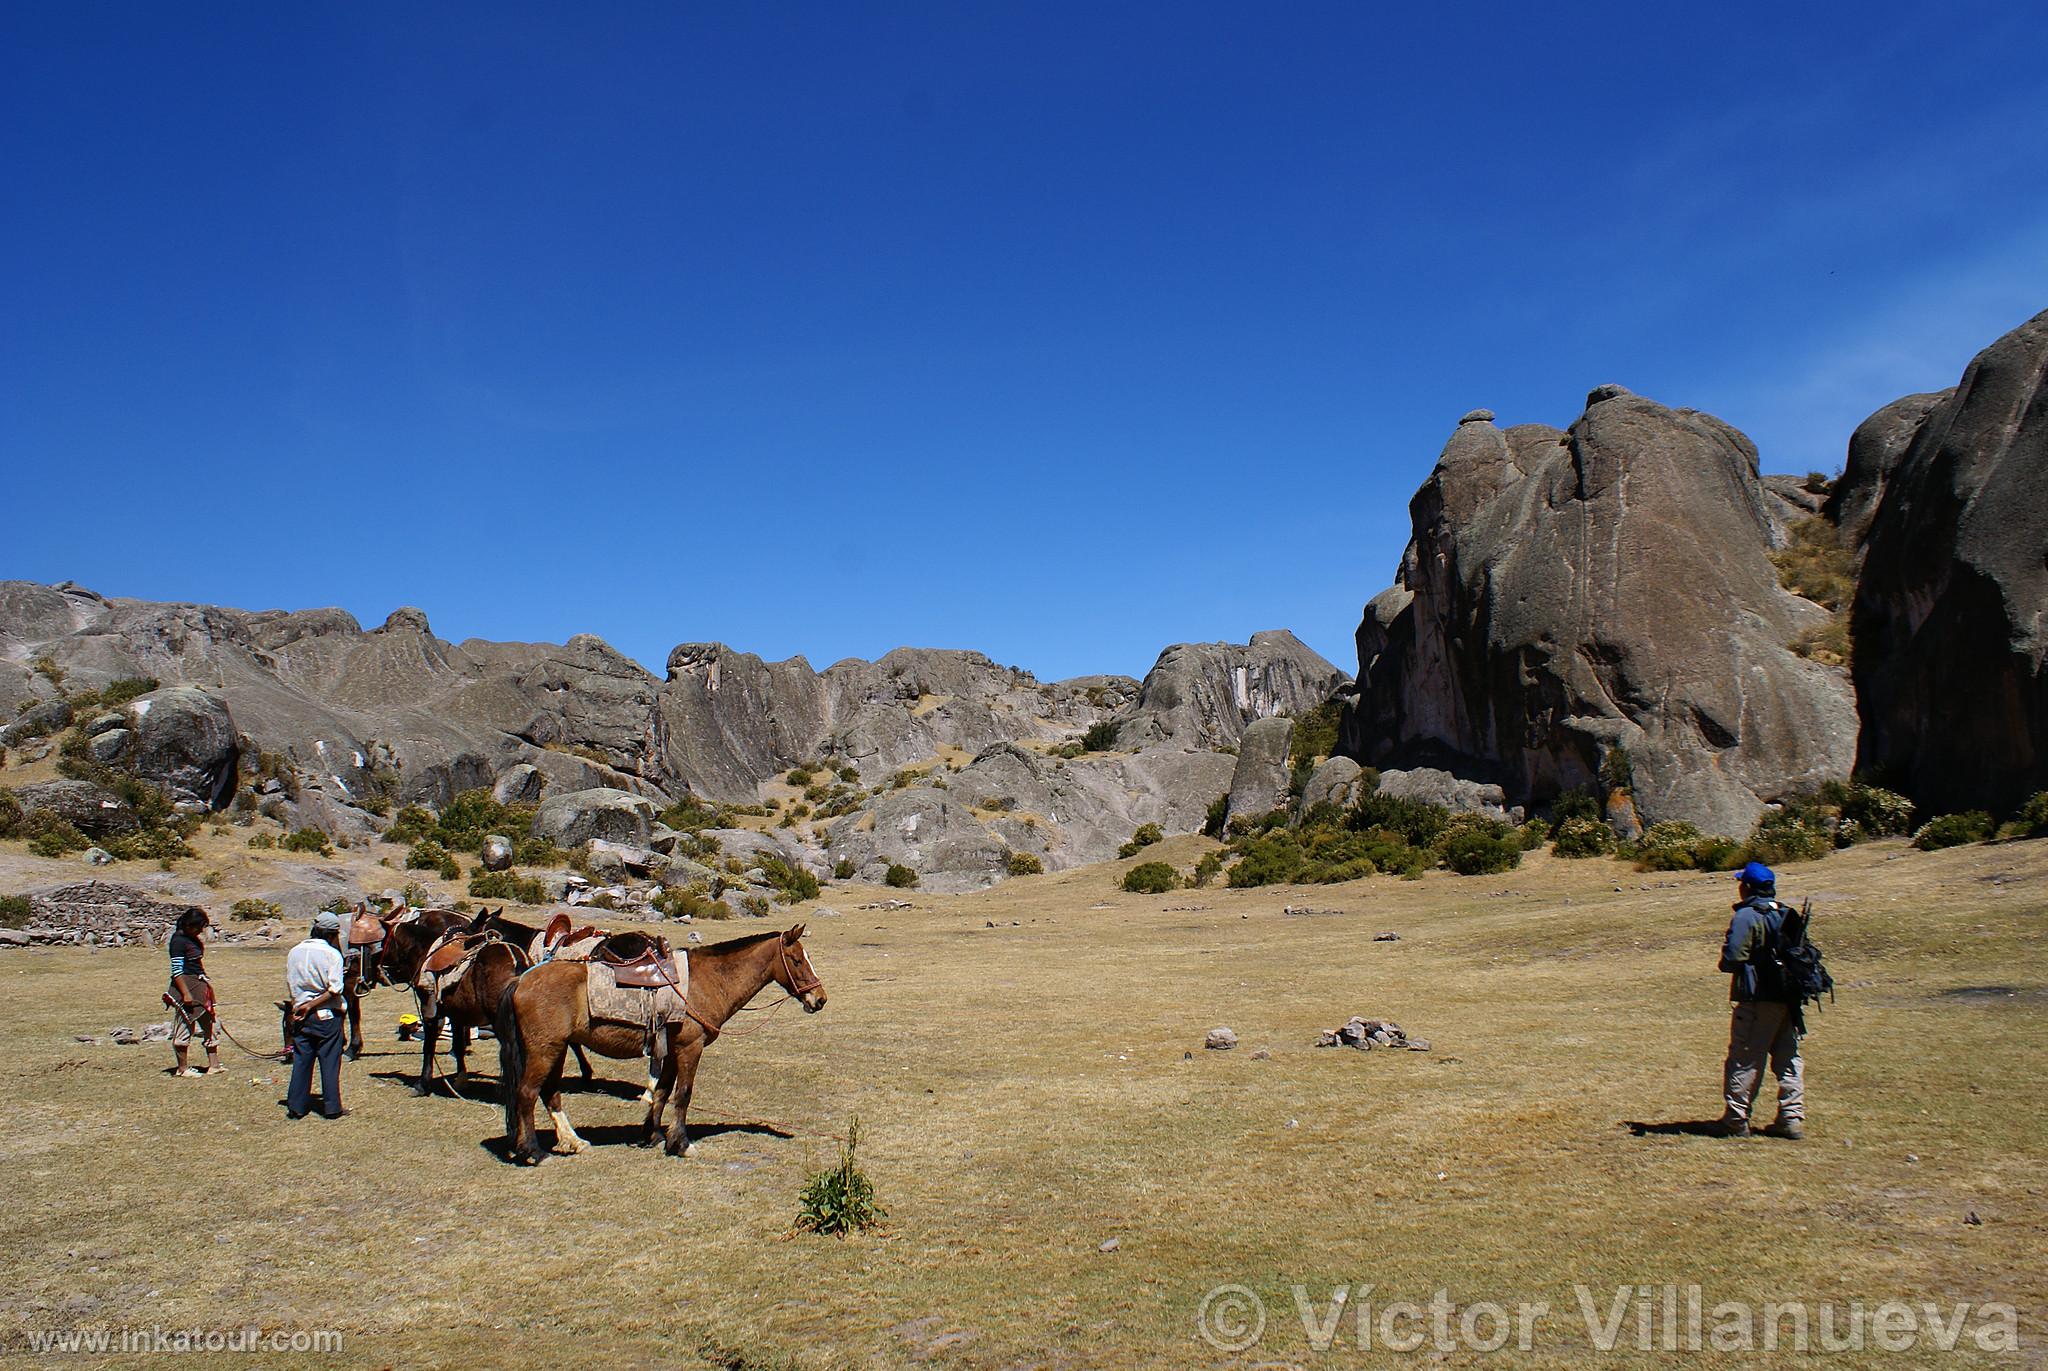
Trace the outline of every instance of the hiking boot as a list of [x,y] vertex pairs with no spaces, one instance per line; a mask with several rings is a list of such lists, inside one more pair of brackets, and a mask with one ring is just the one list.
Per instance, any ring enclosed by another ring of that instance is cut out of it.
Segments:
[[1797,1119],[1777,1121],[1760,1131],[1763,1135],[1787,1140],[1801,1140],[1804,1136],[1803,1121]]
[[1724,1118],[1718,1122],[1718,1136],[1729,1138],[1747,1138],[1752,1134],[1748,1119],[1732,1119]]

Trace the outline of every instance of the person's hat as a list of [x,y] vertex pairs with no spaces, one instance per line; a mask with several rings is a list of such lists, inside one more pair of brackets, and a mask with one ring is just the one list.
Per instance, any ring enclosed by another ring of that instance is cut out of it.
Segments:
[[1760,862],[1752,861],[1742,868],[1738,875],[1739,880],[1744,883],[1760,886],[1775,886],[1775,875],[1771,869]]
[[313,923],[314,932],[338,932],[340,928],[340,918],[337,913],[327,910],[321,910],[315,917]]

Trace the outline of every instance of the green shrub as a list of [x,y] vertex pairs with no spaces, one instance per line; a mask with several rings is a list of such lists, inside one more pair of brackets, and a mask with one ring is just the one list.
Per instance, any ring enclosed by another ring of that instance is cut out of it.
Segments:
[[1774,866],[1785,862],[1816,859],[1827,855],[1835,847],[1835,838],[1828,825],[1828,819],[1809,803],[1794,801],[1761,817],[1743,849],[1745,860],[1756,860]]
[[1226,855],[1225,850],[1217,849],[1204,854],[1198,861],[1194,869],[1191,883],[1197,887],[1205,887],[1221,873],[1225,863]]
[[277,845],[275,837],[267,832],[260,832],[250,836],[246,843],[249,848],[259,850],[273,850]]
[[1383,829],[1399,835],[1409,845],[1416,848],[1429,848],[1444,831],[1450,820],[1450,811],[1443,807],[1374,790],[1364,795],[1347,815],[1346,824],[1355,830]]
[[1292,802],[1298,803],[1303,796],[1316,764],[1313,759],[1304,758],[1295,761],[1291,766],[1288,784],[1288,794]]
[[301,828],[288,834],[277,843],[285,851],[312,853],[325,857],[332,857],[334,852],[327,835],[318,829]]
[[1115,750],[1117,739],[1118,727],[1114,722],[1104,721],[1090,725],[1079,740],[1084,752],[1105,752]]
[[894,888],[915,888],[919,883],[919,877],[917,872],[911,868],[901,864],[893,863],[888,866],[885,876],[885,885]]
[[479,869],[470,876],[467,894],[481,900],[508,900],[527,905],[548,904],[548,896],[544,886],[537,878],[523,877],[512,871],[491,872]]
[[1616,844],[1612,829],[1605,822],[1595,819],[1575,817],[1561,822],[1554,831],[1552,850],[1557,857],[1578,859],[1608,855],[1614,852]]
[[1128,858],[1135,855],[1144,848],[1162,841],[1164,837],[1163,829],[1156,823],[1147,823],[1139,827],[1128,841],[1120,847],[1118,854],[1119,858]]
[[795,1227],[800,1231],[841,1236],[868,1229],[880,1223],[887,1213],[875,1200],[873,1186],[857,1162],[856,1152],[862,1134],[858,1117],[852,1119],[838,1166],[814,1174],[807,1180],[800,1195]]
[[1938,816],[1922,826],[1913,836],[1913,847],[1930,851],[1991,839],[1995,832],[1995,825],[1988,812],[1979,810]]
[[1505,822],[1474,814],[1460,814],[1453,817],[1433,848],[1444,866],[1461,875],[1493,874],[1518,868],[1523,850],[1520,835]]
[[23,831],[29,834],[29,849],[32,854],[48,858],[55,858],[86,850],[94,845],[92,841],[70,823],[47,811],[32,811],[23,823]]
[[811,785],[815,778],[814,773],[806,767],[799,766],[788,771],[784,779],[789,785],[800,788]]
[[408,805],[398,810],[382,834],[382,841],[396,845],[405,845],[418,843],[434,832],[437,825],[435,817],[430,811],[420,806]]
[[655,909],[674,919],[687,917],[694,920],[718,920],[732,917],[732,910],[723,903],[710,898],[699,889],[692,887],[668,887],[657,892],[651,903]]
[[742,911],[752,918],[767,918],[772,911],[772,906],[768,897],[760,894],[749,894],[742,897],[740,903]]
[[1548,818],[1553,830],[1574,819],[1604,820],[1604,807],[1601,800],[1585,787],[1576,787],[1560,792],[1552,802]]
[[833,876],[835,880],[851,880],[857,873],[857,866],[850,858],[841,858],[835,864],[833,870]]
[[2048,836],[2048,790],[2034,794],[2019,811],[2013,821],[2018,836],[2029,837]]
[[255,898],[245,898],[235,902],[230,908],[230,918],[236,921],[255,922],[278,917],[282,914],[281,907],[274,903]]
[[1208,806],[1201,832],[1212,839],[1220,839],[1224,837],[1228,817],[1229,797],[1227,793],[1216,797]]
[[21,828],[24,812],[18,799],[11,790],[0,786],[0,838],[10,838],[16,836]]
[[1539,818],[1533,818],[1526,821],[1516,830],[1518,839],[1525,851],[1533,851],[1546,845],[1550,838],[1551,829],[1547,822]]
[[31,907],[28,898],[22,895],[0,896],[0,927],[17,930],[26,927],[31,916]]
[[1007,855],[1006,866],[1008,874],[1013,877],[1017,877],[1044,874],[1044,867],[1041,858],[1034,853],[1013,851]]
[[1633,781],[1632,760],[1626,748],[1618,744],[1608,749],[1601,762],[1600,773],[1602,783],[1610,793],[1614,791],[1632,791]]
[[1734,840],[1720,835],[1702,835],[1694,825],[1680,821],[1663,821],[1648,828],[1634,850],[1638,869],[1647,871],[1728,870],[1740,864],[1741,848]]
[[414,844],[407,852],[404,865],[406,870],[438,870],[451,860],[450,855],[437,840],[427,839]]
[[1315,763],[1334,755],[1340,731],[1343,708],[1342,700],[1333,698],[1295,717],[1289,748],[1291,762],[1298,772],[1306,762],[1308,772],[1312,771]]
[[524,866],[552,867],[562,865],[567,859],[567,854],[557,847],[551,839],[529,835],[523,836],[514,836],[513,841],[515,863]]
[[1844,826],[1856,825],[1850,841],[1910,833],[1913,829],[1914,806],[1908,798],[1897,792],[1868,784],[1829,782],[1820,789],[1819,798],[1823,804],[1833,806]]
[[479,788],[461,792],[441,815],[434,835],[442,845],[451,851],[475,853],[480,851],[487,836],[494,834],[509,835],[530,832],[537,806],[524,804],[500,804],[488,789]]
[[817,898],[820,892],[819,882],[811,872],[799,866],[794,866],[776,857],[763,856],[759,864],[774,892],[776,902],[791,904]]
[[1182,882],[1176,870],[1166,862],[1152,861],[1139,864],[1127,871],[1122,879],[1121,888],[1129,893],[1160,894],[1180,888]]
[[100,845],[119,860],[154,860],[160,863],[170,863],[197,855],[187,842],[184,833],[177,828],[159,825],[140,830],[134,833],[109,837]]

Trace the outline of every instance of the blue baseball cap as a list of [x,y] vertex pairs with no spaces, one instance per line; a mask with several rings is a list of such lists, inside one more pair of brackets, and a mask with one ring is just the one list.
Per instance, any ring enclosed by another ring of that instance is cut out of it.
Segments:
[[1754,885],[1765,886],[1775,886],[1775,873],[1768,867],[1759,862],[1751,861],[1737,874],[1740,881]]

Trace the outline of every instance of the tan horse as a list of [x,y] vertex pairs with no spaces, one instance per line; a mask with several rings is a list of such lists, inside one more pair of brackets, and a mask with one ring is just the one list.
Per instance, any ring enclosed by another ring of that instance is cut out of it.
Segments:
[[[562,1111],[560,1084],[566,1054],[572,1043],[618,1059],[640,1056],[646,1049],[644,1034],[635,1026],[590,1019],[587,987],[588,963],[577,961],[549,961],[533,968],[505,990],[497,1015],[507,1139],[513,1159],[531,1165],[541,1160],[535,1125],[535,1105],[544,1098],[555,1127],[554,1152],[567,1156],[588,1148]],[[786,930],[736,939],[689,950],[688,1015],[655,1029],[665,1035],[660,1072],[646,1116],[643,1146],[652,1146],[660,1129],[665,1106],[673,1097],[676,1114],[666,1133],[666,1151],[685,1156],[690,1149],[686,1115],[701,1054],[735,1013],[772,981],[813,1014],[826,1006],[826,993],[802,946],[803,924]]]

